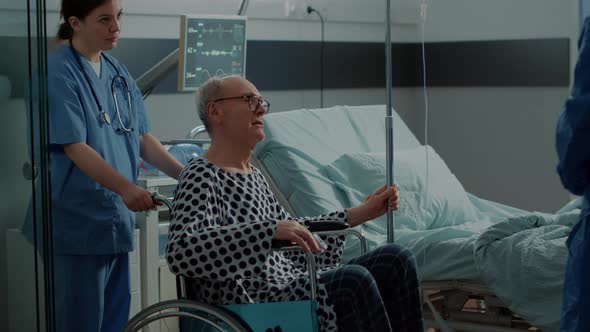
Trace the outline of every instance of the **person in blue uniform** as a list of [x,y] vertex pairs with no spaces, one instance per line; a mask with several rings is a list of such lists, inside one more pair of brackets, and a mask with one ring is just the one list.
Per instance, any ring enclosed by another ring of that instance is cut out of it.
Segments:
[[133,250],[134,212],[145,211],[155,206],[150,193],[136,185],[140,157],[172,177],[177,179],[183,165],[171,156],[151,133],[140,90],[125,66],[103,51],[113,49],[117,44],[121,28],[122,6],[121,0],[61,0],[61,14],[63,19],[57,37],[61,44],[48,59],[48,98],[52,216],[54,265],[55,319],[56,331],[120,332],[128,319],[130,308],[130,278],[128,253]]
[[566,102],[557,126],[556,145],[559,158],[559,163],[557,169],[562,183],[567,190],[576,195],[583,195],[583,203],[581,219],[572,230],[567,241],[568,251],[569,252],[564,284],[561,321],[561,331],[590,332],[590,224],[589,206],[590,192],[590,18],[586,18],[579,41],[579,56],[575,70],[574,84],[572,90],[571,95]]

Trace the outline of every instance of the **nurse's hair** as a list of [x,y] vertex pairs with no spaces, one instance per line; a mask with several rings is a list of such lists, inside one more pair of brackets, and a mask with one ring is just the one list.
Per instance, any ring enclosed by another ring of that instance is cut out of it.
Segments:
[[62,18],[64,22],[60,23],[59,28],[57,34],[57,39],[62,40],[72,40],[74,32],[72,28],[69,23],[69,18],[73,16],[81,20],[85,19],[93,10],[100,6],[108,0],[61,0],[61,9],[60,13]]
[[226,79],[238,77],[242,77],[235,75],[227,75],[225,76],[214,76],[210,78],[201,85],[197,91],[196,98],[197,112],[200,119],[208,133],[211,134],[210,129],[207,109],[207,105],[213,100],[220,97],[223,87],[223,83]]

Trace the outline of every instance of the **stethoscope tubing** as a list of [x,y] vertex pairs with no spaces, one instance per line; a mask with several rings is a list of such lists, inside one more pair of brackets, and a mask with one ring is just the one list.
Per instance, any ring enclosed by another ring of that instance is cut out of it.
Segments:
[[[101,56],[116,70],[116,74],[111,81],[111,93],[114,101],[117,119],[120,126],[116,131],[130,132],[134,130],[134,128],[125,126],[122,121],[117,97],[116,96],[116,81],[118,80],[122,81],[127,96],[128,108],[131,114],[132,112],[131,93],[126,79],[121,75],[118,69],[110,59],[101,52]],[[79,55],[72,45],[70,40],[70,48],[83,75],[90,89],[96,104],[98,108],[101,120],[110,126],[111,122],[110,116],[103,110],[102,106],[97,97],[96,92],[86,71],[83,65]]]

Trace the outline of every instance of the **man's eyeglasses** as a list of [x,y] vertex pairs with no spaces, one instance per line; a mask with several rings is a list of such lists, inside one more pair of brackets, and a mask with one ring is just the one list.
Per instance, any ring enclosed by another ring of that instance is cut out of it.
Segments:
[[257,96],[253,95],[249,95],[247,96],[241,96],[221,98],[215,100],[212,102],[217,102],[225,100],[240,99],[248,103],[249,108],[252,112],[256,112],[261,106],[263,110],[266,115],[269,111],[270,109],[270,103],[267,101]]

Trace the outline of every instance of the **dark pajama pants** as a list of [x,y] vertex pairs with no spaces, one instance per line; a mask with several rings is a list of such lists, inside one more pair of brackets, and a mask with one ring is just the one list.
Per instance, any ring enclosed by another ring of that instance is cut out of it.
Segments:
[[394,244],[388,244],[377,248],[364,255],[355,258],[339,268],[322,273],[320,280],[326,287],[337,316],[338,331],[342,332],[351,331],[377,331],[424,332],[420,289],[414,255],[409,250]]

